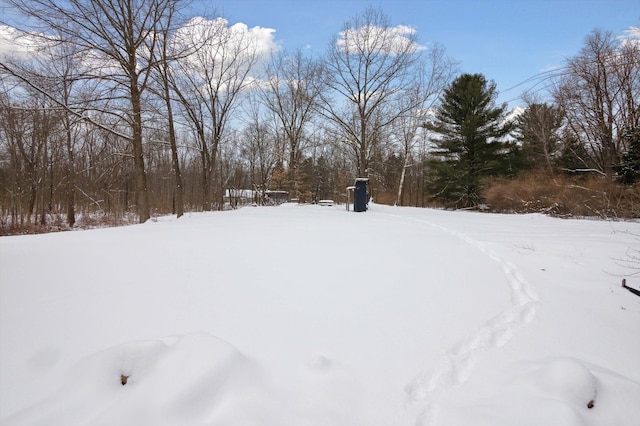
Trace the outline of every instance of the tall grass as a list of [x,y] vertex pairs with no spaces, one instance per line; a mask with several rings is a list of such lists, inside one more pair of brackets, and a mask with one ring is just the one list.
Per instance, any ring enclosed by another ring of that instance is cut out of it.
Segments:
[[636,186],[624,186],[603,176],[570,176],[563,174],[552,175],[541,172],[531,172],[514,179],[496,179],[485,182],[484,198],[491,211],[510,213],[530,213],[534,212],[543,213],[566,217],[597,217],[605,219],[617,218],[622,219],[640,218],[640,189]]

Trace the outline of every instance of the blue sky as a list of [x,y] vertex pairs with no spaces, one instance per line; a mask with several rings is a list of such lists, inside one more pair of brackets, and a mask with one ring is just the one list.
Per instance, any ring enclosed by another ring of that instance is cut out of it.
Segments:
[[480,73],[497,82],[501,102],[509,101],[512,107],[522,102],[518,98],[533,82],[510,89],[536,74],[562,65],[565,58],[577,55],[586,37],[594,28],[610,31],[617,35],[632,27],[640,27],[640,0],[377,0],[219,0],[215,1],[197,0],[193,3],[194,12],[213,9],[232,23],[242,22],[251,27],[258,26],[276,29],[275,38],[286,50],[309,47],[316,54],[323,53],[332,37],[338,34],[344,22],[370,6],[381,8],[390,18],[392,25],[409,25],[417,29],[421,45],[438,42],[444,46],[449,56],[459,62],[463,72]]

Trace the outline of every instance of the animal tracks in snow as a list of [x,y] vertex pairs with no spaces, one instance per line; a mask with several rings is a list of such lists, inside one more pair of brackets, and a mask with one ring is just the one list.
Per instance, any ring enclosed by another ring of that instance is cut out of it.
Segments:
[[468,380],[482,351],[503,347],[509,342],[518,329],[531,322],[535,318],[537,297],[533,288],[522,275],[516,266],[506,260],[482,243],[458,231],[416,218],[411,220],[449,234],[476,248],[501,267],[511,291],[511,306],[488,321],[469,337],[451,347],[433,367],[418,374],[406,387],[408,407],[418,405],[420,409],[417,425],[437,424],[437,399],[449,388],[462,384]]

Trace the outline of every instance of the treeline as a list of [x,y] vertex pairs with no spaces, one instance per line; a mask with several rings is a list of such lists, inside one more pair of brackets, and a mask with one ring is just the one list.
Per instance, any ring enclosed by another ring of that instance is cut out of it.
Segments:
[[[0,229],[2,234],[90,226],[94,224],[144,222],[154,215],[230,208],[236,205],[224,196],[232,189],[251,189],[258,204],[267,190],[285,191],[303,203],[327,198],[345,202],[345,189],[358,177],[369,177],[372,195],[377,202],[402,205],[492,209],[498,211],[547,211],[559,214],[595,214],[605,217],[637,217],[640,211],[635,183],[640,167],[640,49],[638,40],[596,31],[589,35],[581,52],[555,73],[542,77],[549,90],[546,98],[527,95],[527,108],[517,114],[496,103],[498,92],[494,83],[481,75],[457,74],[457,66],[438,45],[423,49],[411,27],[392,27],[382,10],[369,9],[349,20],[322,57],[310,57],[301,52],[271,51],[262,38],[240,25],[230,26],[223,18],[182,17],[180,0],[86,0],[62,4],[49,0],[8,0],[13,8],[40,25],[27,31],[3,27],[16,47],[14,55],[0,57]],[[544,195],[530,187],[557,188],[557,193],[587,193],[579,201],[588,211],[576,209],[567,198]]]

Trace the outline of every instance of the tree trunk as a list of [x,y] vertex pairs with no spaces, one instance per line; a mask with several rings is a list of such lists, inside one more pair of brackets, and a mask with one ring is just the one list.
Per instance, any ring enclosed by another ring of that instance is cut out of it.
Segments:
[[405,154],[405,158],[403,166],[401,173],[400,181],[398,191],[396,202],[395,204],[398,206],[402,206],[403,204],[402,199],[403,191],[403,187],[405,178],[406,170],[408,166],[408,156],[406,152]]
[[75,159],[71,129],[71,123],[67,114],[64,119],[66,134],[67,164],[66,173],[67,181],[65,191],[65,196],[67,205],[66,214],[67,223],[69,227],[73,227],[75,223],[75,186],[76,182],[75,171]]
[[136,178],[137,206],[137,211],[140,223],[146,222],[150,217],[150,206],[144,158],[144,153],[142,139],[142,125],[141,102],[139,90],[137,83],[132,80],[131,89],[132,117],[133,121],[132,125],[133,133],[132,139],[134,160]]
[[180,168],[175,129],[168,80],[165,73],[163,80],[163,85],[165,98],[167,109],[167,116],[169,131],[169,138],[172,154],[172,163],[175,176],[175,192],[174,207],[175,213],[178,218],[184,214],[184,199],[183,180]]

